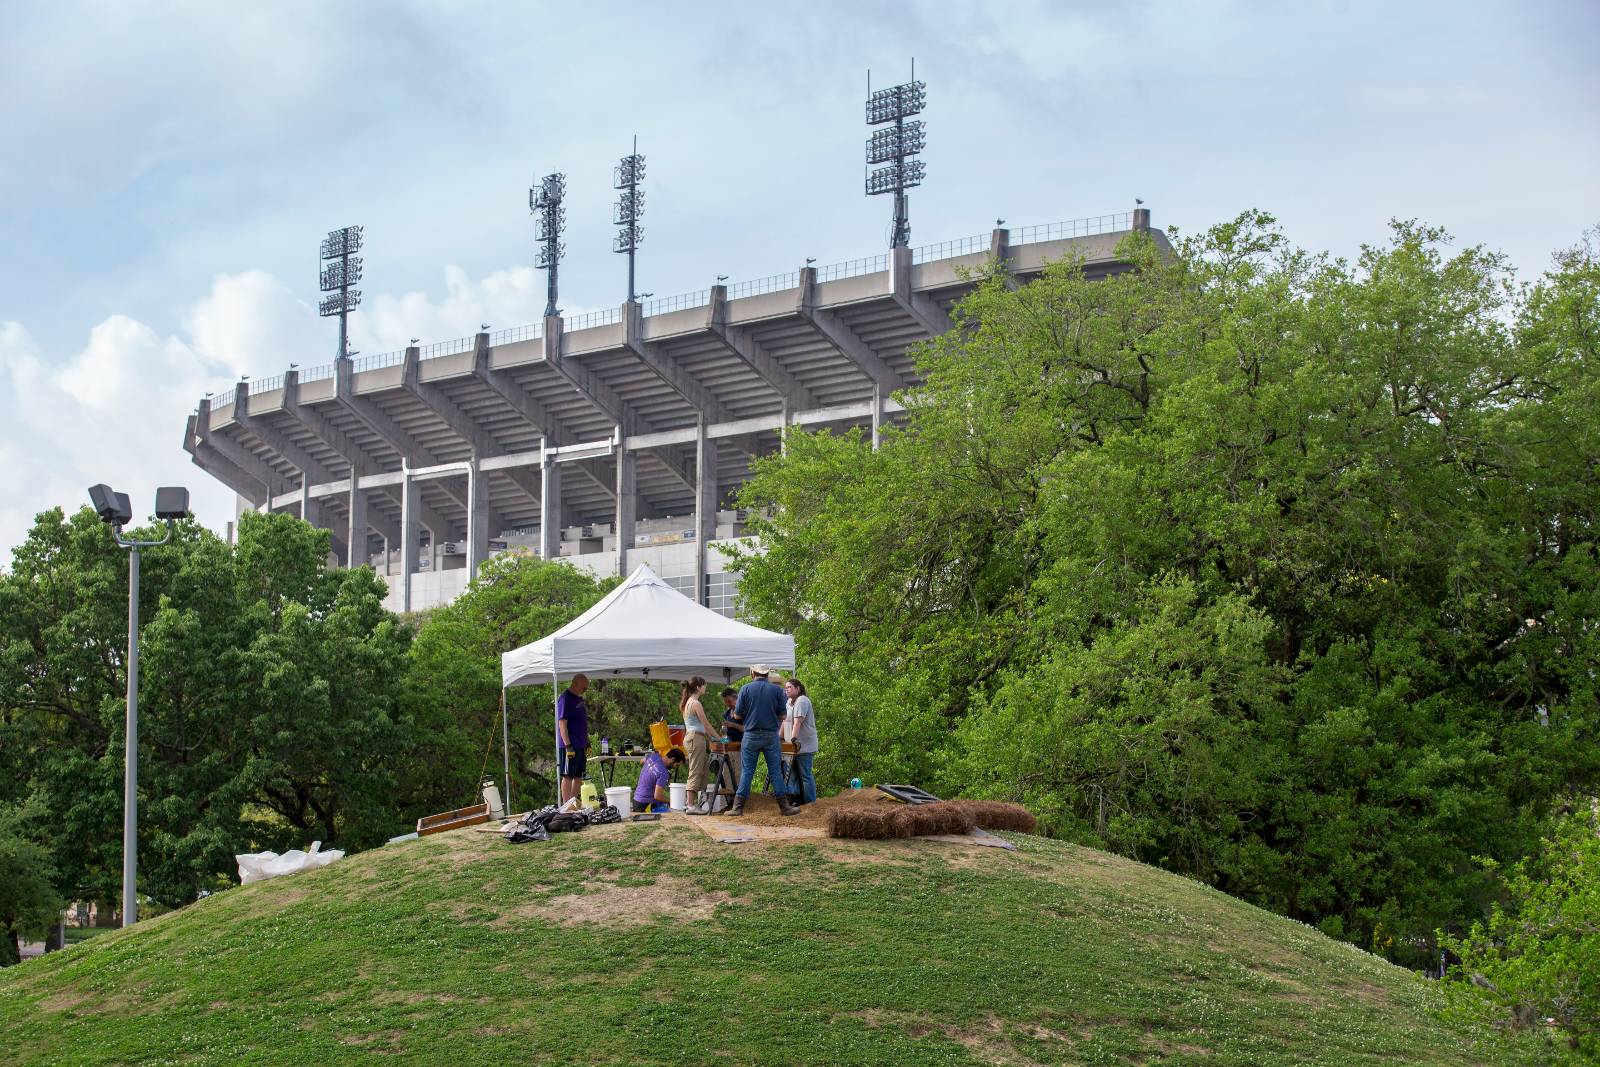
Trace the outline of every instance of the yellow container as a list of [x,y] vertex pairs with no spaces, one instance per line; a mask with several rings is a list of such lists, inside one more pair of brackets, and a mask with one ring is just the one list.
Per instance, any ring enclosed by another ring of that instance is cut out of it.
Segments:
[[669,726],[665,721],[650,723],[650,730],[652,747],[659,753],[664,755],[672,747]]
[[580,803],[583,808],[595,808],[599,806],[598,795],[593,782],[586,780],[582,783]]

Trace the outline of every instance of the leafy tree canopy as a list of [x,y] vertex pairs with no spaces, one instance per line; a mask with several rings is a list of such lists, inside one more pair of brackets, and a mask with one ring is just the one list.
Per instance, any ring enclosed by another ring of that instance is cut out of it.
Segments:
[[786,454],[760,463],[740,505],[771,511],[757,526],[765,551],[739,558],[743,602],[761,624],[794,631],[826,741],[819,771],[837,783],[854,775],[1025,801],[1057,832],[1186,872],[1235,894],[1415,963],[1431,951],[1432,931],[1476,914],[1492,885],[1472,856],[1519,857],[1533,847],[1553,798],[1600,785],[1596,672],[1600,659],[1600,515],[1600,276],[1593,247],[1575,249],[1535,285],[1518,286],[1502,258],[1479,247],[1454,249],[1443,230],[1404,221],[1352,263],[1295,249],[1266,214],[1250,213],[1163,253],[1137,235],[1121,248],[1132,269],[1094,282],[1069,260],[1018,290],[992,275],[953,312],[958,328],[917,352],[924,385],[902,397],[908,415],[875,452],[862,437],[791,432]]
[[[406,734],[396,699],[411,634],[381,607],[385,587],[369,568],[335,572],[327,568],[328,535],[286,515],[242,515],[235,547],[192,523],[180,523],[171,542],[142,555],[139,790],[140,893],[174,906],[232,877],[236,852],[306,846],[312,838],[353,847],[381,841],[406,823],[391,802]],[[120,893],[127,629],[127,555],[86,508],[68,519],[58,510],[43,513],[0,580],[0,770],[0,804],[34,797],[54,862],[56,887],[69,898],[115,900]]]

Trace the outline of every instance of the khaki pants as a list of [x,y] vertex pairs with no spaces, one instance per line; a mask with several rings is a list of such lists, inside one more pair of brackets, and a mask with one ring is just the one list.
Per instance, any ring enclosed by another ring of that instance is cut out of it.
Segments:
[[696,793],[705,787],[708,775],[709,743],[707,736],[700,731],[690,731],[685,733],[684,746],[687,757],[688,776],[687,781],[688,792]]

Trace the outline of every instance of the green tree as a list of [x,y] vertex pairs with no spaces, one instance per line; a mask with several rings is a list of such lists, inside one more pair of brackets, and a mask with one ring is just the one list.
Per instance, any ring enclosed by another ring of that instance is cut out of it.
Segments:
[[1487,919],[1476,923],[1461,937],[1441,934],[1443,946],[1460,959],[1450,974],[1473,990],[1454,999],[1454,1008],[1466,1014],[1489,1017],[1498,1024],[1518,1029],[1540,1027],[1549,1018],[1567,1034],[1571,1048],[1600,1061],[1600,826],[1587,803],[1584,808],[1554,821],[1552,833],[1539,852],[1512,867],[1505,881],[1505,902],[1494,904]]
[[41,808],[36,801],[25,805],[0,804],[0,966],[14,965],[20,958],[19,939],[41,937],[59,920],[64,902],[55,885],[55,871],[50,850],[32,836],[30,824],[38,824]]
[[1136,235],[1121,248],[1132,269],[1098,281],[1068,260],[1017,291],[992,276],[954,311],[957,329],[916,352],[924,384],[903,397],[908,418],[873,452],[858,435],[791,434],[786,455],[761,462],[740,503],[772,511],[758,526],[765,552],[739,558],[743,601],[761,623],[794,630],[826,736],[819,771],[836,783],[857,773],[1027,801],[1055,831],[1152,859],[1411,963],[1429,954],[1433,929],[1469,920],[1493,886],[1472,856],[1513,860],[1531,849],[1552,800],[1600,779],[1596,579],[1596,284],[1593,252],[1575,249],[1537,286],[1516,287],[1503,258],[1412,222],[1348,263],[1294,249],[1269,217],[1254,212],[1182,243],[1171,257]]
[[[380,606],[384,588],[368,568],[335,573],[326,569],[327,534],[288,516],[246,514],[235,547],[191,523],[180,523],[170,544],[144,551],[141,580],[140,892],[173,906],[231,878],[235,853],[306,844],[308,837],[356,847],[382,840],[406,823],[390,801],[404,734],[396,699],[410,633]],[[113,900],[120,893],[127,558],[87,508],[67,520],[59,511],[43,513],[0,582],[0,701],[7,735],[24,741],[17,778],[3,788],[38,798],[46,811],[59,888],[74,899]]]

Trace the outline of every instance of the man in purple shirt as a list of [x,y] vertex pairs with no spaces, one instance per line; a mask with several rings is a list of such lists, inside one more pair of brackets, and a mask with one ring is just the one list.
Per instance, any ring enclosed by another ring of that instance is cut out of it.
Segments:
[[569,799],[579,797],[586,768],[586,752],[588,745],[587,708],[583,696],[589,684],[587,676],[580,673],[573,677],[568,687],[557,699],[556,724],[560,753],[558,772],[560,779],[560,804],[564,805]]
[[665,754],[665,758],[652,751],[646,758],[632,799],[631,810],[635,812],[650,811],[654,805],[662,805],[655,810],[664,810],[669,801],[669,785],[673,770],[685,761],[686,756],[682,748],[672,747]]

